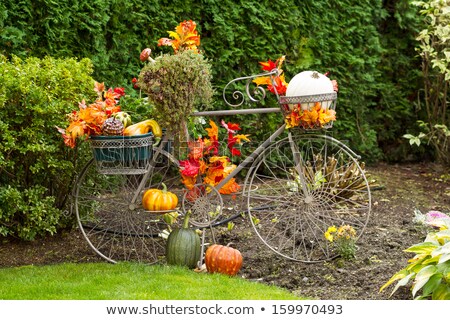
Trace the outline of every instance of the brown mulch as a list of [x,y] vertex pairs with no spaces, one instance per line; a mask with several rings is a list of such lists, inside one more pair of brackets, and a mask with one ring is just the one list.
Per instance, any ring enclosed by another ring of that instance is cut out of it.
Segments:
[[[339,259],[320,263],[308,264],[289,261],[274,254],[262,244],[252,233],[248,222],[243,218],[239,218],[234,222],[237,227],[230,233],[223,232],[223,237],[231,241],[244,254],[244,265],[238,275],[251,280],[283,287],[299,295],[314,298],[331,300],[350,299],[376,300],[389,298],[391,287],[379,294],[379,289],[395,272],[404,267],[411,255],[402,251],[408,247],[423,240],[427,230],[413,222],[415,208],[425,213],[431,209],[450,213],[450,184],[448,173],[440,166],[433,164],[400,164],[394,165],[381,164],[366,169],[370,176],[380,187],[372,192],[373,204],[372,214],[363,236],[358,243],[358,251],[355,259],[351,261]],[[12,239],[3,239],[0,243],[0,267],[11,267],[27,265],[42,265],[68,262],[79,263],[104,261],[90,248],[79,230],[76,228],[69,231],[63,231],[56,235],[31,242],[25,242]],[[410,293],[406,287],[393,295],[390,299],[411,299]]]

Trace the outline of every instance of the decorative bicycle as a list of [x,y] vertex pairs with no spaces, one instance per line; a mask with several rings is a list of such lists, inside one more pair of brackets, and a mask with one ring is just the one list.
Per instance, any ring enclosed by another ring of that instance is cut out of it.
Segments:
[[[358,239],[363,233],[369,218],[371,209],[371,193],[364,169],[357,155],[341,142],[316,130],[287,129],[284,123],[240,163],[238,167],[215,187],[198,184],[188,193],[180,180],[180,163],[173,155],[171,134],[165,135],[158,146],[153,146],[153,137],[149,135],[137,139],[117,138],[98,138],[91,141],[95,157],[83,169],[74,188],[75,210],[80,229],[91,247],[101,256],[110,262],[133,260],[154,263],[164,259],[165,243],[162,234],[176,211],[181,214],[190,211],[190,223],[199,228],[211,228],[231,220],[241,215],[241,210],[246,211],[256,234],[267,247],[285,258],[303,262],[317,262],[334,258],[336,254],[331,243],[325,239],[324,234],[331,225],[350,225],[356,230]],[[192,116],[219,116],[281,112],[286,117],[294,105],[320,104],[334,110],[337,96],[336,92],[327,94],[289,97],[277,95],[280,108],[235,109],[216,111],[195,112]],[[240,107],[247,96],[253,102],[263,100],[265,95],[259,86],[255,92],[250,90],[251,79],[262,76],[275,77],[277,69],[264,74],[234,79],[224,89],[224,99],[230,107]],[[163,183],[182,200],[176,210],[153,212],[144,210],[141,203],[143,192],[149,188],[160,188]],[[225,214],[227,203],[218,190],[245,168],[249,169],[239,196],[244,204],[231,215]],[[237,104],[229,103],[226,94],[228,87],[239,81],[246,81],[245,94],[241,91],[232,92]],[[331,128],[332,121],[323,128]]]

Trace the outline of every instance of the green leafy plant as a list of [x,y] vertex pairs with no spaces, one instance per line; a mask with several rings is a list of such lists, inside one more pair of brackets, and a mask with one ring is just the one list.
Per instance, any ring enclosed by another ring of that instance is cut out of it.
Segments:
[[450,33],[448,29],[450,22],[450,12],[447,1],[435,0],[430,0],[426,1],[412,1],[413,4],[420,8],[420,13],[425,17],[426,27],[419,34],[416,39],[419,43],[418,51],[422,60],[422,71],[424,79],[423,96],[423,106],[420,102],[419,109],[425,110],[426,121],[421,121],[419,125],[421,132],[417,135],[407,134],[402,137],[409,139],[411,145],[415,143],[418,147],[422,140],[433,146],[437,160],[446,163],[450,163],[450,146],[448,140],[450,136],[450,132],[448,129],[450,122],[447,112],[448,102],[448,94],[450,82]]
[[43,59],[31,58],[23,60],[15,56],[9,60],[4,56],[0,56],[0,119],[0,234],[30,240],[42,235],[53,234],[60,228],[70,225],[72,217],[64,213],[70,207],[69,196],[78,169],[88,160],[89,151],[85,148],[66,149],[55,127],[66,124],[65,115],[80,101],[91,96],[94,81],[90,75],[92,71],[92,62],[88,59],[56,59],[49,57]]
[[[396,285],[391,293],[391,297],[401,286],[407,286],[412,281],[411,289],[413,298],[418,299],[450,300],[450,217],[440,212],[431,211],[425,216],[416,213],[415,221],[427,224],[438,230],[429,232],[423,242],[414,245],[403,251],[408,252],[415,253],[414,257],[408,261],[409,263],[406,267],[396,273],[380,288],[380,292],[392,284],[397,281]],[[421,294],[417,295],[420,290]]]
[[447,125],[443,124],[435,124],[431,127],[429,123],[419,120],[417,122],[419,127],[421,131],[418,135],[406,134],[402,137],[409,140],[410,145],[415,145],[418,147],[424,143],[433,146],[437,156],[437,159],[447,164],[450,160],[450,131]]

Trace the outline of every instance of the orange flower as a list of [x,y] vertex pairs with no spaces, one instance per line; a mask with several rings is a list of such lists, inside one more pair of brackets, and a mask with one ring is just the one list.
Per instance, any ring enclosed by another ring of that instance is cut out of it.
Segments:
[[256,85],[266,85],[268,90],[273,93],[276,93],[280,95],[285,94],[287,89],[287,83],[283,74],[282,65],[285,59],[285,56],[282,56],[274,62],[269,59],[267,62],[258,62],[262,66],[262,70],[271,72],[274,68],[278,70],[278,74],[274,76],[264,76],[255,78],[253,81]]
[[[237,167],[230,160],[228,156],[218,154],[218,144],[219,128],[212,119],[209,123],[210,127],[205,129],[209,137],[204,137],[188,143],[189,151],[188,159],[180,161],[181,172],[182,181],[188,189],[192,189],[195,183],[202,177],[202,182],[206,185],[216,186],[232,172]],[[222,126],[227,130],[228,136],[229,147],[231,155],[238,155],[239,151],[232,146],[243,141],[249,141],[248,135],[241,134],[235,135],[236,132],[240,130],[240,126],[235,123],[226,123],[222,121]],[[236,182],[233,177],[218,191],[224,194],[235,193],[241,188]],[[207,193],[209,189],[205,189]]]
[[158,46],[172,46],[175,53],[182,49],[192,50],[193,51],[198,52],[198,48],[197,48],[200,44],[200,37],[196,29],[196,23],[191,20],[181,22],[175,29],[175,31],[168,31],[169,35],[172,39],[166,38],[162,38],[158,40]]
[[102,132],[102,126],[105,120],[113,114],[120,111],[120,106],[116,105],[119,99],[125,94],[123,88],[110,89],[106,92],[104,92],[105,88],[104,83],[94,82],[94,89],[98,95],[97,101],[87,106],[85,100],[82,100],[78,105],[79,109],[78,111],[74,111],[68,115],[69,124],[66,129],[57,128],[61,134],[66,145],[72,148],[76,147],[76,138],[84,136],[88,137],[91,135],[100,135]]
[[212,127],[204,129],[207,131],[207,132],[210,139],[214,140],[218,140],[218,127],[215,123],[214,121],[210,120],[209,124]]

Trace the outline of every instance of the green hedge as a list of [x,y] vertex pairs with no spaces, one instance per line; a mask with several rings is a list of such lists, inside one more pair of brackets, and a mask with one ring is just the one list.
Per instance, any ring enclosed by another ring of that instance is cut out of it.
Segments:
[[66,147],[61,136],[55,127],[67,124],[66,114],[72,111],[81,99],[92,96],[94,82],[91,76],[93,68],[92,63],[87,58],[77,62],[75,59],[29,58],[25,60],[15,57],[10,61],[0,54],[0,223],[0,235],[17,237],[32,241],[37,235],[52,234],[68,223],[74,218],[64,214],[69,204],[69,195],[76,173],[85,160],[84,150],[80,149],[73,150]]
[[[371,1],[341,0],[332,1],[294,0],[266,1],[246,0],[238,1],[224,0],[219,2],[210,0],[197,1],[87,0],[72,1],[68,0],[4,0],[0,6],[0,51],[7,55],[15,54],[19,56],[89,57],[95,65],[93,76],[109,86],[125,86],[131,90],[131,79],[137,75],[142,66],[138,58],[141,50],[150,46],[156,55],[171,48],[158,48],[155,44],[181,21],[191,19],[197,22],[205,55],[211,60],[213,67],[213,81],[218,93],[228,81],[236,77],[259,72],[258,61],[277,58],[283,54],[287,55],[286,68],[287,80],[304,69],[316,69],[322,72],[330,71],[333,78],[339,79],[340,87],[337,124],[333,132],[341,139],[348,140],[352,147],[367,158],[376,159],[383,157],[400,161],[406,154],[401,137],[415,121],[412,102],[420,85],[420,66],[414,50],[419,15],[416,8],[411,8],[408,0]],[[278,116],[262,117],[249,117],[246,124],[250,127],[273,128],[280,120]],[[225,108],[218,94],[215,108]],[[261,128],[255,136],[265,134]],[[257,125],[262,120],[263,126]]]

